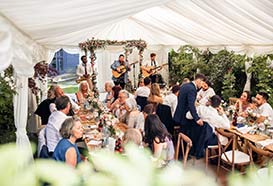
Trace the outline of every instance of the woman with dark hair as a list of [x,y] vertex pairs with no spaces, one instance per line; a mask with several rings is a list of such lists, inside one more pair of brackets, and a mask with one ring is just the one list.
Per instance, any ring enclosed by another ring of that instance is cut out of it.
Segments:
[[208,80],[206,80],[202,82],[201,89],[198,91],[197,96],[197,102],[202,105],[206,105],[211,97],[215,95],[215,93],[212,87],[211,87],[212,85],[210,81]]
[[68,118],[64,121],[60,130],[60,133],[63,138],[59,142],[56,147],[53,154],[53,159],[57,160],[58,161],[62,161],[71,166],[74,167],[81,161],[80,153],[78,148],[76,144],[76,140],[82,137],[83,133],[83,131],[81,123],[79,119],[80,118],[73,117],[69,117],[71,118]]
[[246,111],[246,110],[250,105],[250,92],[248,91],[243,91],[243,92],[238,100],[236,101],[235,106],[236,110],[237,110],[239,115]]
[[232,123],[233,125],[237,125],[239,123],[243,123],[248,115],[247,110],[247,108],[251,106],[250,101],[250,92],[248,91],[243,91],[243,92],[240,97],[236,102],[235,105],[236,111],[233,118]]
[[171,136],[164,125],[156,114],[151,114],[149,115],[148,115],[145,121],[145,129],[144,127],[145,133],[144,142],[149,144],[148,145],[151,149],[153,153],[156,158],[162,157],[165,161],[169,161],[173,160],[174,156],[174,148]]

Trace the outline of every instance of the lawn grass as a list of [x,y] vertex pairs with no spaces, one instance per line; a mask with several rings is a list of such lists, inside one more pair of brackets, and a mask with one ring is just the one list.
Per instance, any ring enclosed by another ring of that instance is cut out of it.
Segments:
[[64,93],[68,94],[72,94],[77,92],[78,91],[78,87],[74,87],[73,86],[69,87],[63,88]]

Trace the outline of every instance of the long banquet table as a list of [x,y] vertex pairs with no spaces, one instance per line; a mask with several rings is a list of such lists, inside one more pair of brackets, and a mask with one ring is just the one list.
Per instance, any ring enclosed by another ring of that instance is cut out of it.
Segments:
[[[265,135],[259,134],[250,134],[248,133],[244,134],[238,131],[235,127],[231,127],[230,129],[226,129],[230,132],[233,133],[241,138],[242,138],[251,142],[255,143],[255,144],[260,141],[267,140],[265,139],[270,139],[270,137]],[[267,150],[273,152],[273,144],[269,144],[264,147],[264,150]]]

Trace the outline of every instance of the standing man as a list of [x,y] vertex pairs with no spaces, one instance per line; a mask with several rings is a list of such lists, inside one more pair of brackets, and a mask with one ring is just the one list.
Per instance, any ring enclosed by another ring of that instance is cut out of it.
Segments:
[[114,61],[114,62],[111,66],[113,77],[112,75],[112,79],[115,85],[120,85],[124,90],[125,85],[128,81],[128,71],[132,70],[131,69],[128,63],[128,62],[125,61],[124,56],[125,55],[121,54],[119,55],[119,59]]
[[[193,146],[192,150],[195,155],[196,147],[198,142],[199,136],[201,132],[203,124],[203,120],[198,116],[195,105],[196,98],[197,94],[197,90],[201,88],[202,84],[206,79],[205,75],[200,74],[196,74],[194,81],[188,83],[181,86],[178,97],[178,102],[175,113],[174,114],[174,120],[178,125],[179,123],[181,132],[189,136],[193,142]],[[189,110],[194,120],[190,120],[186,118],[186,114]]]
[[93,90],[93,86],[92,82],[90,78],[92,77],[92,69],[91,64],[88,64],[87,62],[87,58],[84,54],[82,57],[81,55],[81,59],[82,63],[77,66],[77,70],[76,71],[77,77],[78,75],[77,83],[80,83],[82,80],[86,80],[89,86],[89,89],[92,90]]

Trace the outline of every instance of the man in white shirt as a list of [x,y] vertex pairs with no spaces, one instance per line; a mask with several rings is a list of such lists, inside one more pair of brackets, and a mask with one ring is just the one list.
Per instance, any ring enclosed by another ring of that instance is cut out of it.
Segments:
[[[75,114],[72,114],[74,110],[79,110],[80,108],[80,106],[72,100],[70,96],[67,96],[69,98],[71,105],[70,112],[71,112],[70,114],[71,116]],[[62,96],[66,96],[64,93],[63,89],[59,86],[56,86],[54,90],[55,92],[55,97],[58,98]],[[51,103],[49,107],[50,107],[50,111],[52,112],[56,110],[58,109],[56,109],[56,105],[55,103]]]
[[144,86],[140,87],[138,87],[135,93],[136,98],[138,96],[144,97],[148,97],[150,93],[151,83],[151,79],[149,77],[145,77],[143,81],[144,81]]
[[135,93],[135,97],[136,101],[140,108],[141,111],[145,106],[147,103],[147,99],[150,94],[151,83],[151,79],[149,77],[145,77],[143,81],[144,81],[144,86],[138,88]]
[[179,85],[174,85],[172,88],[172,93],[164,97],[163,102],[163,104],[167,105],[171,108],[172,116],[174,116],[174,112],[175,112],[177,106],[178,98],[177,98],[179,93],[180,87]]
[[79,81],[84,80],[86,80],[88,83],[90,90],[93,90],[93,86],[92,82],[90,78],[91,78],[93,73],[92,69],[91,64],[88,64],[87,62],[87,58],[84,54],[84,56],[81,56],[81,59],[82,63],[77,66],[76,75],[77,73],[78,79]]
[[69,112],[71,103],[70,102],[69,98],[66,96],[62,96],[58,98],[57,98],[55,102],[57,111],[52,112],[48,120],[48,124],[46,126],[45,132],[46,140],[46,144],[50,153],[54,152],[55,148],[57,144],[61,138],[59,131],[64,121],[68,116],[67,115]]
[[[209,139],[208,144],[211,145],[216,145],[217,143],[217,139],[215,135],[214,134],[215,128],[219,128],[228,129],[230,128],[230,122],[225,113],[223,109],[220,104],[221,104],[221,98],[217,95],[215,95],[211,97],[208,104],[209,106],[200,105],[196,107],[198,115],[201,119],[209,124],[213,131],[213,135]],[[222,144],[225,144],[227,139],[225,137],[221,136],[220,137],[219,141],[220,140]],[[192,119],[190,112],[187,112],[186,117],[188,119]]]
[[258,107],[257,110],[257,120],[263,121],[267,118],[271,126],[273,126],[273,110],[271,106],[267,102],[267,101],[269,97],[267,93],[263,92],[259,92],[256,96],[255,101]]
[[[221,103],[221,98],[217,95],[215,95],[211,97],[209,102],[209,106],[200,105],[196,107],[198,115],[199,115],[202,120],[206,122],[212,127],[213,131],[214,131],[215,128],[222,128],[226,129],[230,128],[230,122],[225,114],[224,110],[223,109],[220,105]],[[187,118],[188,119],[192,119],[190,112],[187,112],[186,116]]]
[[215,93],[213,89],[212,87],[211,89],[211,85],[210,81],[206,80],[206,81],[202,83],[202,87],[200,91],[197,94],[197,99],[198,103],[200,103],[202,105],[206,105],[208,101],[211,97],[215,95]]

